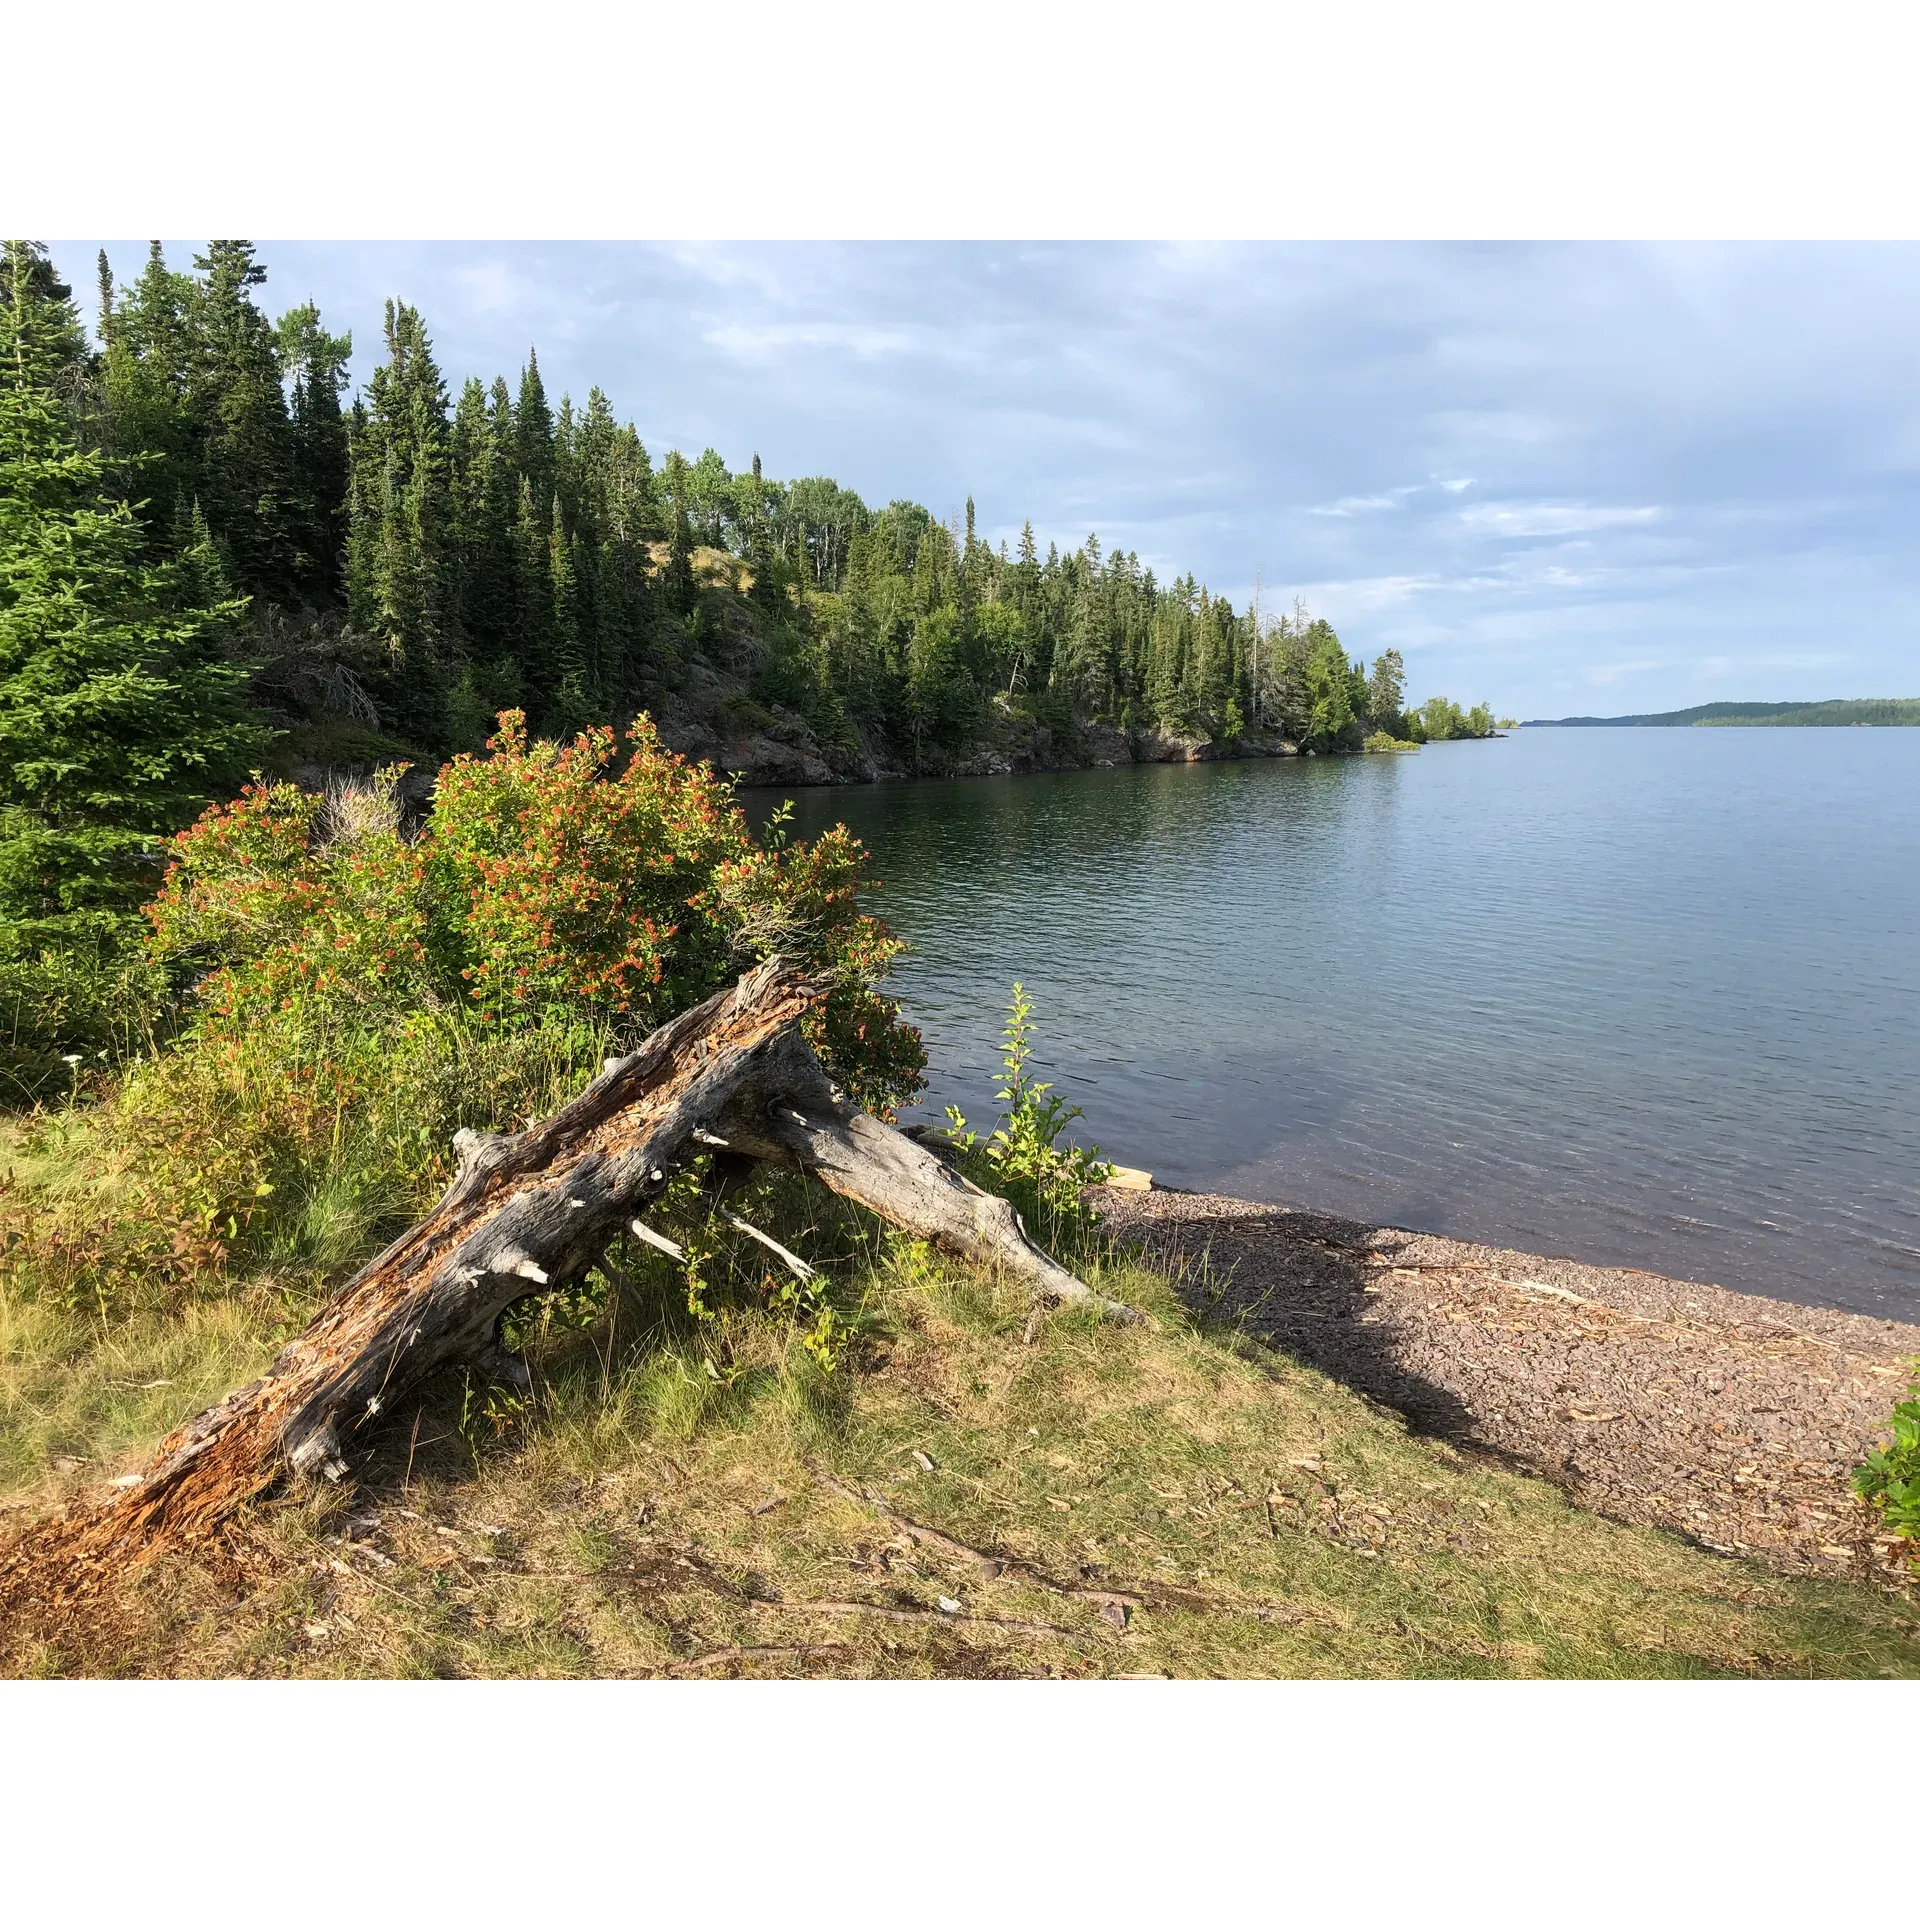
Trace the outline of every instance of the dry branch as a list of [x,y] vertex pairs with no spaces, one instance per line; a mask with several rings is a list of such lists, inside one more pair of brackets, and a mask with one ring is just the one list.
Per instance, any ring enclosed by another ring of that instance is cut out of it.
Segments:
[[162,1551],[204,1542],[286,1471],[341,1476],[348,1445],[444,1364],[463,1363],[524,1380],[524,1372],[500,1342],[500,1316],[518,1300],[582,1278],[614,1238],[632,1227],[654,1246],[664,1241],[636,1220],[682,1162],[708,1151],[729,1162],[722,1185],[750,1158],[793,1168],[966,1260],[1006,1270],[1046,1299],[1091,1301],[1116,1318],[1139,1319],[1132,1310],[1100,1299],[1030,1242],[1010,1204],[983,1193],[913,1142],[838,1097],[796,1024],[816,992],[790,964],[772,960],[658,1031],[633,1053],[611,1061],[581,1094],[547,1119],[514,1136],[456,1136],[461,1171],[434,1210],[369,1262],[278,1356],[269,1371],[168,1435],[148,1469],[24,1536],[0,1566],[0,1601],[77,1599]]

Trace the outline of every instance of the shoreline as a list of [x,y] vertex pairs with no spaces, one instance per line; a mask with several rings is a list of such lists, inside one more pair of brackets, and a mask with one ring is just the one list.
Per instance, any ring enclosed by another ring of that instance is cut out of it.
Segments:
[[742,788],[874,786],[916,780],[944,780],[1237,759],[1296,758],[1301,749],[1275,735],[1244,734],[1229,742],[1158,727],[1128,731],[1103,722],[1084,724],[1072,745],[1064,745],[1046,728],[1003,715],[970,749],[919,769],[908,768],[864,739],[852,771],[833,765],[803,722],[793,717],[774,729],[729,738],[716,732],[678,701],[669,701],[654,712],[664,742],[674,751],[708,763]]
[[1088,1196],[1111,1232],[1189,1270],[1178,1283],[1190,1304],[1403,1415],[1410,1428],[1555,1483],[1574,1503],[1616,1520],[1657,1526],[1719,1555],[1755,1558],[1781,1572],[1904,1584],[1900,1546],[1851,1493],[1851,1471],[1885,1434],[1920,1344],[1920,1324],[1812,1307],[1624,1268],[1610,1268],[1198,1192],[1091,1190]]

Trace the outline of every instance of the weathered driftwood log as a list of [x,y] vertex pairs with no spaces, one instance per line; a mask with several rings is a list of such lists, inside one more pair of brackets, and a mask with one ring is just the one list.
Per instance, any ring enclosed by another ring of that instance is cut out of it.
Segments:
[[[1036,1295],[1052,1301],[1095,1300],[1088,1287],[1033,1244],[1009,1201],[983,1192],[918,1143],[835,1095],[816,1057],[798,1033],[790,1031],[772,1045],[769,1080],[792,1088],[789,1098],[765,1101],[752,1091],[728,1104],[712,1133],[732,1152],[806,1173],[834,1191],[961,1258],[978,1263],[985,1259],[1027,1283]],[[1131,1310],[1103,1300],[1098,1303],[1113,1318],[1139,1318]]]
[[519,1299],[580,1279],[663,1189],[674,1166],[709,1151],[722,1168],[716,1187],[732,1187],[749,1159],[797,1169],[966,1260],[1007,1270],[1048,1300],[1091,1300],[1116,1318],[1139,1316],[1096,1295],[1032,1244],[1008,1203],[984,1194],[915,1143],[839,1098],[796,1026],[814,991],[790,964],[772,960],[654,1034],[634,1053],[614,1060],[568,1105],[518,1135],[457,1138],[461,1171],[433,1211],[364,1266],[258,1378],[187,1422],[163,1442],[148,1470],[23,1538],[0,1571],[0,1600],[35,1565],[34,1588],[80,1594],[162,1550],[207,1540],[250,1498],[288,1471],[341,1475],[349,1442],[449,1362],[513,1375],[520,1365],[501,1345],[500,1315]]

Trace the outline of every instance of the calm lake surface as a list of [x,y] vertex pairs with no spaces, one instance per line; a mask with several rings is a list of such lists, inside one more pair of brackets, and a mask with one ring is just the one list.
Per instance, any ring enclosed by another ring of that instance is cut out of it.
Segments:
[[881,911],[913,943],[896,983],[932,1054],[930,1114],[951,1100],[988,1125],[1000,1013],[1017,978],[1036,1000],[1044,1072],[1086,1112],[1077,1134],[1162,1181],[1920,1320],[1920,730],[1542,730],[1366,760],[1237,762],[749,796],[757,813],[789,796],[804,834],[844,818],[871,848]]

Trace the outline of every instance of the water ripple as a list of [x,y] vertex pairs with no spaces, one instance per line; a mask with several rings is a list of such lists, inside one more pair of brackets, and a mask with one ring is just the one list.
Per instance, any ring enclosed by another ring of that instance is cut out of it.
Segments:
[[802,832],[843,816],[872,848],[883,911],[914,944],[899,983],[934,1057],[931,1101],[987,1113],[999,1007],[1019,977],[1038,1001],[1045,1069],[1086,1111],[1086,1134],[1167,1179],[1874,1311],[1920,1306],[1920,980],[1920,731],[1614,731],[1529,733],[1361,762],[1248,762],[794,794]]

